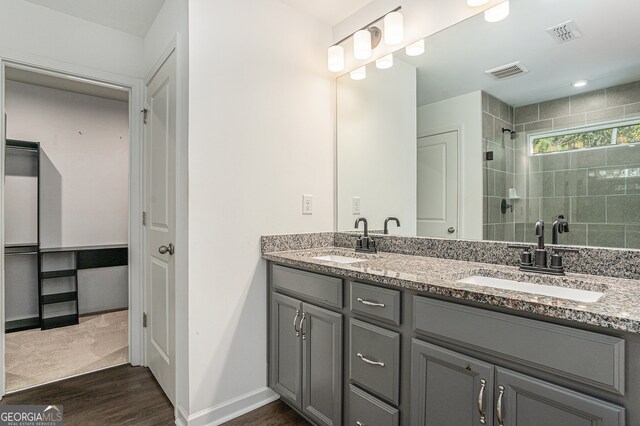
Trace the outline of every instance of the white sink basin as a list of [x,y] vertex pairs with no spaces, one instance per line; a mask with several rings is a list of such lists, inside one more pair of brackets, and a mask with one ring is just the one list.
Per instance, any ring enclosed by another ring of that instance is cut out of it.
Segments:
[[352,257],[343,256],[337,255],[326,255],[322,256],[319,256],[312,258],[317,260],[337,263],[344,264],[350,264],[362,262],[366,261],[368,259],[360,259]]
[[597,302],[605,293],[564,287],[528,283],[482,276],[472,276],[461,280],[459,282],[467,284],[483,286],[516,291],[571,300],[576,302],[591,303]]

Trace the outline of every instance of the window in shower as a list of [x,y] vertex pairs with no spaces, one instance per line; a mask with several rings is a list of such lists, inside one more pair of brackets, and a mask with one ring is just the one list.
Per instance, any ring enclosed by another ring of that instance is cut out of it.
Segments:
[[630,124],[625,124],[613,126],[609,125],[605,127],[601,126],[568,133],[560,133],[556,132],[540,136],[536,136],[531,138],[532,155],[544,154],[610,146],[627,144],[640,143],[640,123]]

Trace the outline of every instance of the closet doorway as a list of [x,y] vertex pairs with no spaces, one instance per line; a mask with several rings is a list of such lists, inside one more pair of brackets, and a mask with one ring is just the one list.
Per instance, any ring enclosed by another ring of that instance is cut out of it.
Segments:
[[5,392],[11,392],[129,362],[129,282],[130,108],[129,90],[117,86],[37,72],[19,67],[6,66],[4,82],[5,137],[4,216],[4,256]]

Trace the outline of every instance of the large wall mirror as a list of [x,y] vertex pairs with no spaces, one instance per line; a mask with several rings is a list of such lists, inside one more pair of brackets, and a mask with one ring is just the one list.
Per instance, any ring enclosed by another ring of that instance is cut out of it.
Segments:
[[551,224],[561,216],[568,221],[568,232],[559,234],[559,244],[631,248],[640,248],[640,27],[640,2],[632,0],[543,0],[510,0],[511,12],[505,20],[491,24],[480,14],[424,39],[425,53],[410,57],[404,49],[394,53],[392,67],[380,70],[374,62],[366,66],[366,78],[356,81],[347,74],[337,78],[337,230],[353,230],[355,217],[366,216],[371,230],[382,230],[385,217],[394,216],[400,219],[401,227],[390,226],[390,233],[398,235],[525,242],[534,242],[534,222],[545,220],[547,241],[551,242]]

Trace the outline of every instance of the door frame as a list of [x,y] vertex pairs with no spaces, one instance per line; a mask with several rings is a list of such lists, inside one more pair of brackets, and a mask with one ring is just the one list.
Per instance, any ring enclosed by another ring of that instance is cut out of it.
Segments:
[[[417,140],[423,138],[453,132],[457,132],[457,165],[458,183],[457,187],[458,191],[457,198],[457,224],[456,226],[458,231],[456,239],[465,239],[464,233],[465,233],[463,217],[465,212],[464,197],[463,195],[465,188],[464,182],[465,174],[463,167],[464,154],[462,144],[464,136],[464,125],[449,125],[451,126],[446,126],[429,129],[418,133],[416,139],[416,152],[417,150]],[[416,193],[416,201],[417,199],[417,191]]]
[[[145,196],[143,182],[143,131],[140,117],[144,102],[144,85],[141,79],[121,75],[0,48],[0,124],[0,176],[4,176],[6,130],[5,125],[5,70],[8,66],[65,78],[78,79],[91,84],[117,86],[129,92],[129,222],[128,226],[129,262],[128,270],[129,288],[128,332],[129,346],[129,364],[134,365],[144,365],[146,361],[144,357],[144,337],[142,320],[143,312],[143,285],[145,281],[143,262],[143,251],[144,247],[142,217]],[[4,303],[5,297],[4,266],[4,214],[0,214],[0,285],[0,376],[0,400],[6,393],[5,378],[5,316]],[[4,212],[4,179],[0,179],[0,212]]]

